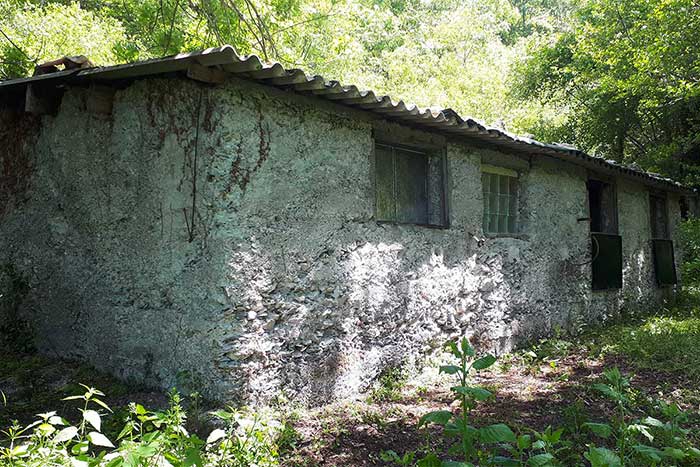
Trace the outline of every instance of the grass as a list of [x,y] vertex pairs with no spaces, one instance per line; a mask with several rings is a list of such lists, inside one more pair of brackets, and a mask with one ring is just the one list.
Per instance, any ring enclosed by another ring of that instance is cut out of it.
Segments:
[[657,314],[631,318],[612,323],[590,328],[580,336],[576,337],[557,335],[551,338],[543,339],[520,351],[501,359],[499,363],[504,370],[508,369],[509,365],[518,364],[537,370],[542,364],[548,364],[555,368],[558,360],[574,354],[584,353],[589,358],[598,359],[603,358],[622,359],[632,367],[657,371],[692,378],[700,378],[700,289],[691,288],[685,290],[673,306],[659,310]]
[[608,354],[625,356],[638,367],[686,375],[692,378],[700,378],[700,318],[688,317],[684,318],[672,317],[651,317],[636,325],[619,325],[608,328],[600,337],[602,355]]

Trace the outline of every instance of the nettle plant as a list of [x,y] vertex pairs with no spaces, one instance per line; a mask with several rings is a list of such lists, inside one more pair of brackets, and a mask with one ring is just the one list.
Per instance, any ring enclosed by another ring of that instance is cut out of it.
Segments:
[[8,429],[1,432],[7,440],[0,447],[0,460],[10,465],[65,465],[71,458],[88,466],[89,452],[91,448],[106,447],[115,447],[101,431],[102,415],[97,411],[103,409],[110,411],[109,407],[99,398],[105,394],[95,389],[82,385],[87,390],[84,394],[65,398],[64,400],[79,400],[84,403],[80,411],[82,415],[80,423],[76,426],[70,424],[66,419],[58,416],[55,411],[38,414],[38,420],[24,427],[15,424]]
[[629,423],[633,410],[633,404],[630,397],[631,392],[630,381],[616,367],[603,372],[603,382],[594,385],[593,388],[615,403],[615,414],[609,423],[586,423],[582,425],[598,437],[613,441],[614,449],[591,444],[584,456],[590,463],[592,467],[617,467],[643,465],[674,465],[700,461],[700,450],[690,444],[687,436],[689,431],[680,426],[687,421],[687,414],[682,411],[677,404],[669,404],[661,401],[659,407],[662,417],[669,421],[665,422],[650,416]]
[[[415,460],[416,465],[420,467],[459,467],[474,466],[473,462],[482,463],[493,457],[488,446],[500,443],[517,443],[517,438],[509,427],[501,423],[478,428],[470,424],[470,415],[478,403],[491,398],[493,393],[482,387],[470,384],[471,374],[489,368],[496,362],[496,358],[490,354],[476,359],[476,353],[465,337],[459,342],[449,342],[446,346],[457,361],[453,364],[441,366],[439,372],[454,376],[457,384],[450,389],[459,403],[459,411],[441,410],[427,413],[419,420],[418,428],[427,428],[431,425],[441,425],[446,436],[456,440],[449,449],[448,454],[453,459],[442,459],[431,444],[430,432],[426,430],[425,456]],[[382,454],[384,459],[403,465],[412,465],[416,456],[415,453],[408,453],[401,457],[391,450]]]
[[186,415],[177,392],[171,392],[169,409],[162,411],[151,411],[139,404],[131,403],[123,427],[113,442],[103,432],[102,418],[111,410],[100,398],[105,395],[96,389],[82,385],[86,390],[85,394],[69,397],[63,400],[78,400],[82,402],[80,423],[73,425],[53,412],[39,414],[39,419],[23,428],[16,424],[1,433],[5,439],[0,439],[0,466],[24,467],[55,466],[86,467],[200,467],[208,466],[227,467],[275,467],[279,465],[278,440],[282,425],[267,414],[233,409],[217,411],[211,414],[222,428],[214,429],[204,441],[195,434],[190,434],[185,427]]
[[[381,459],[402,466],[433,467],[455,467],[494,466],[523,467],[553,467],[563,465],[557,458],[560,453],[570,449],[571,443],[562,439],[563,429],[553,429],[549,427],[542,432],[527,430],[531,433],[517,436],[506,424],[498,423],[483,427],[473,426],[470,420],[471,414],[478,404],[493,398],[493,394],[486,389],[471,383],[471,376],[476,372],[488,369],[496,362],[496,357],[489,355],[477,358],[476,353],[465,337],[461,341],[448,343],[447,348],[457,361],[453,364],[441,366],[440,372],[454,377],[457,384],[451,388],[459,407],[458,411],[442,410],[427,413],[419,420],[418,427],[426,429],[426,440],[422,458],[416,451],[408,452],[401,456],[394,451],[381,452]],[[448,459],[441,458],[432,441],[428,428],[434,425],[441,426],[446,437],[453,441],[448,450]]]

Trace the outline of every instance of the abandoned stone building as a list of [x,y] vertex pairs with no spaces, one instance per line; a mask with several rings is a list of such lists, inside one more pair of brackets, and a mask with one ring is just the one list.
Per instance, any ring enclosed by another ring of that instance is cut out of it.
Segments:
[[694,193],[667,179],[585,154],[567,146],[544,144],[481,125],[450,110],[421,109],[348,86],[237,55],[230,46],[119,66],[46,69],[30,78],[0,82],[0,280],[3,320],[29,322],[38,348],[45,353],[86,360],[119,376],[159,386],[188,385],[220,399],[264,400],[279,393],[312,404],[358,394],[385,368],[420,359],[452,337],[468,334],[479,347],[500,351],[560,328],[569,331],[623,312],[649,308],[672,296],[678,283],[674,249],[682,202]]

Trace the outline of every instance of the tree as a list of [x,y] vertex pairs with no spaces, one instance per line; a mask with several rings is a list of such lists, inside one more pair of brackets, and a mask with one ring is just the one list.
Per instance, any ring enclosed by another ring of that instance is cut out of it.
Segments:
[[21,7],[0,2],[0,14],[11,19],[0,30],[0,79],[30,75],[34,65],[40,62],[61,57],[65,55],[85,55],[99,63],[113,63],[124,58],[120,53],[119,46],[126,40],[125,31],[119,22],[109,18],[105,18],[80,8],[78,4],[49,4],[43,7],[31,5]]
[[624,162],[637,164],[648,170],[657,171],[692,184],[700,183],[700,69],[697,45],[700,41],[700,4],[693,0],[633,0],[622,2],[611,0],[591,0],[576,13],[572,30],[561,33],[551,40],[533,44],[533,54],[520,67],[512,90],[518,97],[526,99],[536,97],[547,103],[559,106],[566,115],[557,125],[533,124],[531,129],[541,138],[575,143],[587,150]]

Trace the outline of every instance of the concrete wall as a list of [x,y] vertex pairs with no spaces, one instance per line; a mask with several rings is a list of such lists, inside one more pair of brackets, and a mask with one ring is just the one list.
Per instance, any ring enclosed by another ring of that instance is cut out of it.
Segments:
[[[620,226],[625,252],[624,289],[610,292],[591,293],[588,224],[577,219],[587,217],[586,170],[548,158],[510,155],[448,141],[329,104],[238,81],[212,89],[182,80],[142,80],[116,93],[112,114],[99,114],[90,109],[91,89],[69,89],[56,116],[43,116],[39,131],[20,137],[6,129],[16,127],[17,115],[3,119],[2,145],[18,140],[31,177],[7,196],[0,224],[0,264],[9,264],[30,284],[19,311],[33,324],[41,350],[87,360],[121,376],[163,386],[176,385],[203,390],[212,397],[263,400],[282,392],[309,405],[358,393],[385,367],[413,360],[441,346],[447,337],[467,334],[482,345],[500,351],[559,327],[576,330],[583,322],[598,321],[628,308],[659,302],[663,293],[655,286],[649,245],[648,188],[617,179]],[[444,229],[374,222],[373,136],[447,149],[450,228]],[[520,172],[521,235],[490,239],[482,233],[481,163],[511,167]],[[676,197],[669,202],[673,224],[679,220]]]

